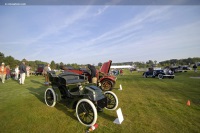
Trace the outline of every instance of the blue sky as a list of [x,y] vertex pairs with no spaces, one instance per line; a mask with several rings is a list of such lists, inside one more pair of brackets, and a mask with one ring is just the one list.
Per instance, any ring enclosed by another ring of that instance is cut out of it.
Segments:
[[51,62],[53,60],[57,63],[62,62],[66,64],[70,63],[87,64],[96,64],[110,60],[114,62],[139,61],[157,60],[157,62],[172,59],[181,59],[191,57],[200,57],[200,6],[188,6],[184,5],[174,6],[170,5],[154,6],[151,5],[147,6],[138,5],[126,6],[104,5],[98,6],[92,5],[76,6],[78,5],[70,6],[0,6],[0,51],[6,56],[12,55],[16,59],[21,60],[24,58],[30,61],[39,60],[47,62]]

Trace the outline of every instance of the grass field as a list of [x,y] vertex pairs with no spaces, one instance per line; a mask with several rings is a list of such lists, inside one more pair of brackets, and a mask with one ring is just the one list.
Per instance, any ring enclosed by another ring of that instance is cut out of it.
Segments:
[[[160,80],[156,78],[143,78],[141,73],[135,72],[131,73],[126,70],[123,76],[118,76],[117,82],[113,92],[115,92],[119,100],[119,106],[122,110],[124,120],[121,125],[114,124],[113,122],[117,116],[115,111],[104,110],[104,112],[99,112],[97,122],[99,126],[94,132],[95,133],[155,133],[195,133],[200,132],[200,79],[194,79],[189,77],[200,77],[200,70],[196,74],[192,71],[183,73],[177,73],[174,79],[164,79]],[[84,133],[87,128],[80,123],[76,117],[75,111],[65,105],[69,103],[59,103],[53,108],[47,106],[44,102],[44,93],[47,87],[43,85],[44,77],[40,76],[32,76],[25,79],[25,85],[19,85],[15,80],[7,80],[5,84],[0,83],[0,128],[0,133],[25,133],[29,132],[38,133]],[[120,83],[124,89],[122,91],[118,90]],[[188,106],[186,104],[189,99],[192,105]]]

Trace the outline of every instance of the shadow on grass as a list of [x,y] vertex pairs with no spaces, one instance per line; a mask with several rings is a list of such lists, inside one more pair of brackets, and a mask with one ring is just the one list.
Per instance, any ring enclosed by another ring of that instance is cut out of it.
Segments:
[[191,99],[191,102],[197,105],[198,107],[200,104],[200,99]]
[[26,88],[29,90],[30,94],[34,95],[38,100],[45,104],[44,99],[44,94],[43,89],[44,91],[43,87],[38,88],[28,87],[30,88]]
[[12,77],[13,78],[7,79],[6,80],[6,81],[9,80],[13,81],[17,83],[19,83],[19,79],[16,80],[16,79]]
[[73,119],[77,121],[78,121],[77,117],[73,114],[75,114],[75,109],[72,109],[70,106],[70,102],[65,100],[62,100],[62,101],[57,104],[56,104],[55,108],[63,112],[68,116],[69,116]]
[[[60,101],[62,102],[56,103],[55,108],[65,113],[66,115],[71,117],[72,119],[77,120],[78,120],[74,114],[75,110],[72,110],[70,107],[70,99],[69,101],[65,100]],[[29,90],[30,94],[34,95],[38,100],[44,104],[44,106],[47,106],[45,102],[44,95],[45,92],[44,87],[45,89],[44,85],[39,88],[32,88],[34,87],[26,88]],[[51,88],[51,86],[47,87],[50,88]]]
[[[104,112],[98,112],[98,116],[99,116],[110,121],[114,121],[116,118],[116,117],[109,115],[103,111]],[[111,111],[113,111],[112,109]],[[104,110],[105,110],[105,109],[104,108]]]
[[44,84],[36,80],[29,80],[33,83],[40,84],[40,85],[44,85]]

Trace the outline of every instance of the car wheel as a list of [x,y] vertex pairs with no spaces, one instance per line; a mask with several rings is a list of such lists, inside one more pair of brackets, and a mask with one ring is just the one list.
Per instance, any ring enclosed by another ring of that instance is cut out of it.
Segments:
[[158,78],[161,79],[163,79],[163,74],[158,74]]
[[155,76],[156,75],[156,71],[153,71],[153,75]]
[[145,78],[147,78],[147,76],[145,72],[143,76]]
[[45,103],[48,105],[46,106],[54,107],[56,103],[56,98],[55,91],[51,88],[47,88],[45,92],[44,99],[45,97]]
[[116,94],[110,91],[106,91],[105,93],[104,91],[104,94],[107,98],[107,104],[105,108],[109,110],[115,110],[118,106],[118,99],[116,95],[114,95]]
[[113,82],[109,80],[104,80],[102,81],[101,82],[101,89],[104,91],[108,91],[112,90],[113,84]]
[[95,124],[97,120],[97,110],[94,105],[90,100],[86,99],[83,99],[79,100],[76,106],[76,114],[79,121],[81,123],[86,126],[91,126]]

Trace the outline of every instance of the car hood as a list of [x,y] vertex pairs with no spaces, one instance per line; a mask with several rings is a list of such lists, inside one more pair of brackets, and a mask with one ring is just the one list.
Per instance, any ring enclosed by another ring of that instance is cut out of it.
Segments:
[[110,67],[112,63],[112,61],[110,60],[107,62],[103,63],[103,64],[100,69],[100,72],[107,74],[109,73]]

